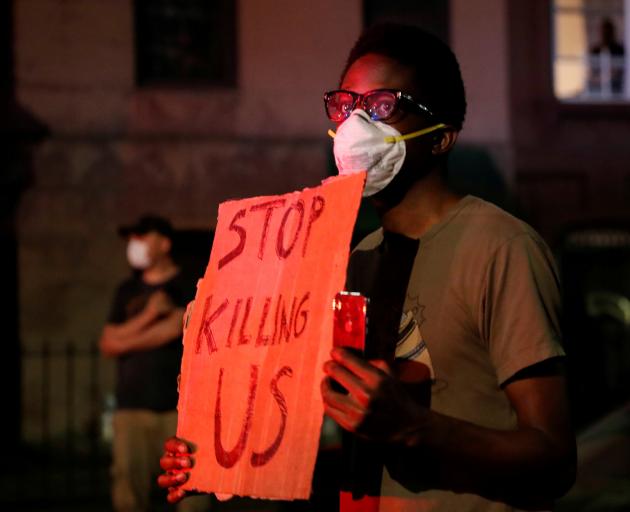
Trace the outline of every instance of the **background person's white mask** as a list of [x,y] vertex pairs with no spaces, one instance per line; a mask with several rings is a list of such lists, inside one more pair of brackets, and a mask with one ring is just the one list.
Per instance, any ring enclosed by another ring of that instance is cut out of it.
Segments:
[[369,197],[384,189],[400,171],[406,155],[405,140],[421,136],[444,127],[444,124],[438,124],[409,134],[403,135],[391,125],[378,121],[372,121],[369,116],[364,110],[356,109],[351,114],[339,127],[336,133],[329,131],[330,135],[334,137],[334,154],[337,167],[340,175],[349,174],[362,171],[367,171],[367,177],[363,197]]
[[127,259],[131,267],[138,270],[143,270],[147,268],[151,265],[151,259],[149,255],[149,248],[147,243],[139,239],[131,238],[128,243],[127,248]]

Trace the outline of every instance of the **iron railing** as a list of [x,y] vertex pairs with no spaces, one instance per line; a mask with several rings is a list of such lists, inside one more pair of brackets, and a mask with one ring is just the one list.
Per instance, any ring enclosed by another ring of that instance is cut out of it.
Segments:
[[97,503],[107,507],[109,502],[109,475],[110,445],[102,434],[104,391],[102,383],[103,366],[95,343],[86,349],[75,343],[44,341],[39,347],[23,349],[21,355],[24,382],[22,390],[24,415],[23,422],[29,432],[22,438],[16,469],[2,479],[0,496],[9,509],[21,510],[30,509],[37,510],[39,506],[85,504],[87,510],[98,510]]

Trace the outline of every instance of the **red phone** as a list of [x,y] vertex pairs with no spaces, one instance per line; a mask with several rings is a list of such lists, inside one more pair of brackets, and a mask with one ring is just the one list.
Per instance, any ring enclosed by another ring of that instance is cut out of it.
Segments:
[[368,299],[359,293],[343,291],[336,294],[333,303],[334,316],[333,327],[333,345],[336,347],[344,347],[354,349],[363,354],[365,346],[365,341],[367,329],[367,307]]

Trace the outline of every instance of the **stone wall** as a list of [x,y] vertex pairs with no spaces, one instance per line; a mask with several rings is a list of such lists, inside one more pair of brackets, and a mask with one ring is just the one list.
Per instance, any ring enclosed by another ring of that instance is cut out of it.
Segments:
[[[115,286],[127,273],[123,244],[116,234],[117,227],[148,211],[168,216],[177,228],[207,230],[214,228],[218,204],[226,199],[282,193],[318,183],[330,172],[330,145],[321,97],[324,90],[336,87],[346,51],[361,29],[360,1],[344,2],[342,10],[336,1],[308,2],[274,1],[272,10],[267,2],[243,0],[238,3],[238,85],[234,88],[136,88],[134,81],[133,9],[131,0],[15,0],[15,51],[17,95],[22,105],[48,126],[52,134],[33,154],[32,184],[22,197],[18,215],[20,306],[20,334],[23,350],[36,352],[47,339],[59,351],[71,340],[84,350],[94,344],[105,320]],[[53,411],[63,411],[67,367],[55,359],[51,367],[51,389],[42,390],[42,364],[33,358],[24,361],[22,387],[24,416],[23,436],[34,441],[42,435],[42,396],[48,392]],[[75,428],[85,431],[95,410],[85,386],[78,389]],[[100,362],[100,386],[112,388],[112,363]],[[53,433],[65,429],[59,412],[50,418]],[[88,379],[85,367],[78,378]]]
[[[178,228],[208,230],[215,226],[218,203],[227,199],[286,192],[317,183],[326,174],[328,142],[317,141],[247,140],[164,139],[89,141],[53,138],[38,149],[34,170],[34,184],[22,199],[19,222],[21,330],[23,348],[31,351],[40,349],[43,340],[51,340],[53,349],[61,350],[69,340],[85,350],[94,343],[105,320],[115,286],[128,273],[122,240],[116,234],[117,227],[130,221],[147,211],[158,212],[170,218]],[[23,383],[25,420],[24,433],[27,438],[37,438],[41,425],[41,365],[34,362],[25,365]],[[51,368],[51,402],[63,410],[67,367],[58,360]],[[85,406],[77,409],[77,423],[90,422],[92,411],[88,390],[82,386],[76,390]],[[111,362],[102,361],[100,387],[111,390],[113,383]],[[52,431],[62,431],[63,416],[52,415]]]

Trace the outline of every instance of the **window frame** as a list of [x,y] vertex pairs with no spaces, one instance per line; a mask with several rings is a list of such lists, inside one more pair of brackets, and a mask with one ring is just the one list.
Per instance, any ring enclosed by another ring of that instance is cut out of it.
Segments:
[[[567,112],[576,111],[581,111],[583,106],[596,107],[599,113],[610,113],[614,118],[616,114],[621,114],[625,119],[630,111],[630,0],[622,0],[623,32],[623,39],[620,41],[624,46],[623,67],[624,71],[623,92],[617,95],[608,96],[584,95],[586,96],[562,97],[558,96],[556,89],[557,72],[556,65],[558,59],[562,57],[557,54],[556,16],[558,12],[583,12],[598,10],[582,6],[582,8],[559,6],[557,0],[551,0],[549,6],[550,10],[551,48],[551,68],[552,90],[553,97]],[[585,87],[588,85],[585,80]]]
[[[208,41],[209,46],[215,45],[221,51],[213,51],[208,47],[203,55],[209,59],[220,69],[216,76],[188,77],[174,73],[170,76],[161,76],[157,73],[152,75],[146,60],[150,54],[152,46],[159,45],[159,38],[151,38],[150,32],[152,28],[149,20],[143,14],[143,9],[151,4],[154,0],[134,0],[133,4],[134,14],[134,76],[135,86],[139,89],[188,89],[211,88],[237,88],[237,73],[238,45],[237,23],[238,17],[237,4],[236,0],[215,0],[211,3],[213,12],[218,18],[213,24],[214,27],[232,27],[231,31],[225,28],[212,32],[212,27],[208,27],[209,36]],[[207,7],[205,0],[199,0],[199,4],[202,8]],[[177,0],[169,0],[176,4]]]

